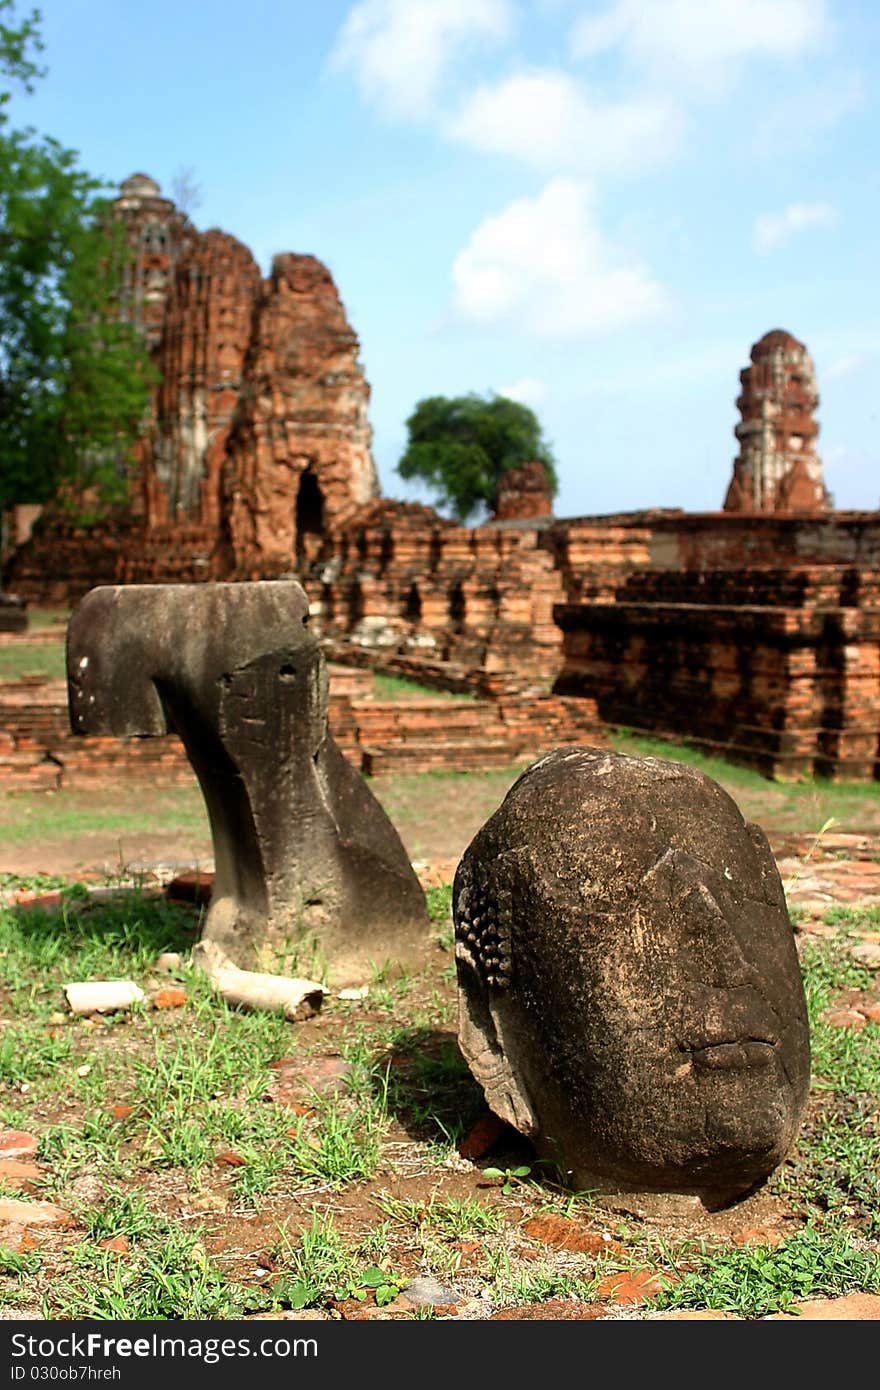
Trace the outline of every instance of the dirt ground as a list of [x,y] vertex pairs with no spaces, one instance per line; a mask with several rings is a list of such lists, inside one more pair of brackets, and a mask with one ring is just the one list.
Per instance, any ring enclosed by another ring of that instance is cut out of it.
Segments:
[[[377,1228],[387,1228],[388,1266],[409,1290],[381,1309],[372,1296],[341,1297],[296,1311],[264,1311],[250,1316],[331,1319],[439,1317],[555,1320],[653,1317],[644,1300],[688,1267],[663,1252],[708,1239],[732,1251],[756,1243],[766,1252],[802,1233],[805,1219],[793,1196],[803,1177],[797,1148],[786,1163],[792,1193],[767,1186],[720,1212],[708,1212],[690,1199],[660,1203],[577,1201],[548,1182],[514,1181],[507,1191],[482,1170],[538,1172],[529,1143],[503,1125],[486,1143],[479,1133],[486,1106],[457,1051],[455,979],[448,949],[437,945],[405,993],[374,987],[360,1004],[329,998],[318,1016],[298,1024],[284,1055],[265,1066],[263,1102],[320,1133],[320,1100],[345,1085],[353,1037],[387,1060],[390,1108],[380,1163],[368,1180],[267,1192],[255,1205],[243,1200],[235,1178],[249,1156],[221,1152],[196,1183],[182,1170],[141,1167],[137,1108],[129,1121],[132,1136],[122,1151],[152,1211],[182,1231],[199,1229],[211,1265],[259,1299],[284,1276],[285,1260],[278,1255],[279,1230],[299,1231],[318,1212],[352,1248],[369,1249]],[[177,789],[137,786],[8,796],[0,806],[0,873],[169,878],[174,870],[212,867],[211,836],[196,784]],[[880,794],[874,789],[786,787],[737,776],[726,786],[747,818],[764,826],[793,906],[800,910],[800,945],[833,931],[821,919],[830,906],[880,907]],[[516,768],[476,775],[390,776],[373,779],[371,788],[391,817],[425,887],[449,884],[464,849],[516,779]],[[109,1029],[90,1020],[55,1024],[59,1039],[70,1038],[73,1075],[101,1068],[104,1042],[148,1065],[154,1025],[169,1046],[187,1039],[198,1013],[189,984],[180,976],[188,992],[185,1005]],[[39,1317],[42,1296],[56,1297],[51,1316],[69,1316],[51,1289],[68,1278],[84,1235],[80,1229],[41,1229],[34,1235],[43,1270],[31,1300],[0,1316]],[[83,1126],[87,1110],[74,1089],[44,1103],[8,1109],[17,1126],[39,1137],[58,1125]],[[43,1163],[39,1176],[52,1200],[68,1211],[104,1199],[102,1180],[86,1168],[70,1175]],[[487,1234],[432,1229],[433,1213],[478,1201],[495,1221]],[[438,1167],[437,1138],[419,1118],[429,1085],[436,1129],[477,1122],[472,1135]],[[880,1295],[856,1293],[806,1317],[880,1319]],[[819,1089],[812,1095],[801,1137],[853,1118],[832,1109],[838,1100]],[[880,1009],[880,975],[870,993],[837,1001],[842,1026],[861,1026]],[[591,1300],[546,1295],[573,1273],[606,1279]],[[511,1272],[508,1293],[487,1302],[486,1280],[506,1262]],[[14,1023],[14,1000],[0,998],[0,1027]],[[131,1098],[123,1089],[106,1094],[105,1107]],[[664,1316],[734,1317],[710,1310]],[[856,1233],[865,1213],[854,1203],[850,1220]],[[872,918],[860,939],[877,942]],[[143,979],[149,993],[160,981]],[[136,1254],[124,1255],[134,1273]]]
[[[483,1169],[539,1175],[529,1143],[490,1116],[456,1049],[455,984],[448,949],[435,944],[405,995],[375,988],[359,1003],[329,997],[320,1013],[296,1024],[283,1056],[260,1064],[262,1103],[320,1140],[323,1101],[345,1093],[353,1070],[345,1059],[357,1034],[387,1067],[389,1120],[377,1169],[369,1178],[344,1184],[279,1185],[252,1204],[236,1184],[254,1155],[245,1143],[237,1153],[224,1143],[198,1179],[179,1168],[158,1169],[141,1161],[145,1150],[137,1096],[116,1084],[104,1097],[104,1110],[121,1115],[126,1188],[144,1193],[152,1212],[181,1231],[199,1231],[202,1258],[258,1301],[280,1287],[291,1257],[279,1249],[279,1231],[292,1238],[319,1215],[351,1249],[369,1250],[379,1228],[384,1230],[382,1267],[391,1271],[401,1291],[383,1308],[370,1296],[340,1294],[300,1310],[270,1308],[249,1316],[330,1320],[411,1318],[555,1320],[656,1317],[735,1317],[732,1312],[649,1313],[644,1301],[687,1272],[689,1244],[708,1241],[732,1251],[755,1245],[765,1253],[804,1231],[804,1215],[792,1198],[801,1167],[797,1150],[786,1161],[792,1192],[765,1187],[720,1211],[707,1211],[695,1198],[622,1196],[574,1200],[550,1180],[501,1182]],[[54,1025],[73,1048],[66,1065],[74,1076],[102,1069],[106,1052],[150,1064],[152,1028],[171,1050],[198,1024],[198,1007],[185,974],[186,1003],[109,1027],[94,1019]],[[70,1317],[57,1291],[76,1270],[76,1251],[93,1239],[75,1224],[32,1228],[22,1249],[35,1252],[42,1266],[26,1300],[0,1312],[0,1317],[40,1318],[42,1297],[50,1298],[50,1317]],[[108,1188],[100,1169],[67,1164],[60,1155],[38,1167],[48,1195],[68,1213],[106,1200]],[[54,1126],[86,1124],[86,1102],[74,1083],[17,1114],[19,1126],[39,1137]],[[818,1304],[815,1318],[880,1318],[880,1296],[860,1293]],[[487,1214],[484,1233],[434,1227],[435,1214],[478,1202]],[[115,1236],[105,1278],[118,1258],[120,1278],[135,1277],[137,1246],[108,1228],[104,1243]],[[805,1136],[826,1123],[831,1101],[820,1090],[812,1098],[802,1131]],[[466,1138],[439,1163],[436,1141],[466,1118]],[[589,1300],[572,1296],[565,1282],[575,1276],[602,1281]],[[507,1292],[486,1296],[489,1274],[508,1268]],[[863,1213],[849,1207],[854,1232]],[[12,1004],[0,990],[0,1014]],[[426,1123],[424,1101],[430,1096],[432,1117]]]
[[[211,836],[200,792],[194,780],[191,787],[171,789],[120,781],[116,786],[42,793],[9,794],[0,806],[0,873],[65,875],[91,872],[121,876],[133,869],[161,866],[209,868],[212,856]],[[463,775],[387,775],[371,779],[369,785],[393,822],[412,861],[455,865],[482,824],[495,810],[519,773],[513,768]],[[803,843],[824,831],[873,838],[880,836],[880,787],[849,788],[790,786],[753,779],[740,781],[734,773],[730,781],[721,780],[747,819],[761,825],[774,847],[784,848],[793,834]]]
[[[123,873],[141,865],[207,866],[212,856],[211,835],[196,782],[191,789],[159,789],[131,783],[113,787],[8,796],[0,812],[0,872],[21,874],[48,873],[64,875],[91,871],[103,874]],[[412,861],[457,861],[480,826],[496,808],[516,776],[516,769],[457,777],[386,777],[373,779],[369,785],[390,816]]]

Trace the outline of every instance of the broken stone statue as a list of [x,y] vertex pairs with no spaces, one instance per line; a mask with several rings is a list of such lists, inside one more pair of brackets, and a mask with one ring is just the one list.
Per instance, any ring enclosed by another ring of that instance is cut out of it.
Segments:
[[414,960],[429,936],[425,898],[397,832],[357,771],[344,758],[328,731],[328,674],[318,642],[307,629],[308,599],[296,580],[235,583],[100,586],[88,592],[67,626],[67,661],[70,719],[74,733],[121,736],[178,733],[200,784],[210,820],[215,861],[214,889],[201,943],[243,969],[274,968],[309,942],[325,957],[333,986],[362,982],[374,962]]
[[530,1138],[539,1154],[557,1166],[574,1187],[604,1193],[680,1194],[708,1210],[718,1209],[757,1186],[784,1159],[800,1126],[809,1088],[810,1048],[804,991],[782,883],[766,838],[716,783],[690,767],[662,759],[630,757],[586,746],[555,749],[524,772],[469,846],[454,875],[454,910],[462,1051],[494,1112]]

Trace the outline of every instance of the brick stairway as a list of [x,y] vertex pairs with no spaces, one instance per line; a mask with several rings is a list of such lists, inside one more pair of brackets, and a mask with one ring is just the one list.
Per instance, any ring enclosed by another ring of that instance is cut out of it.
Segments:
[[[391,701],[372,698],[372,672],[355,668],[330,667],[330,730],[346,757],[367,776],[400,771],[480,771],[532,760],[551,748],[566,743],[606,743],[593,701],[586,699],[564,699],[531,692],[507,692],[495,699],[456,700],[442,697]],[[177,737],[125,738],[74,737],[69,729],[66,683],[30,677],[0,683],[0,788],[7,790],[45,790],[113,783],[122,777],[166,785],[189,785],[194,776]]]
[[589,701],[566,701],[547,696],[522,695],[493,700],[456,701],[447,699],[422,699],[396,703],[363,700],[351,702],[357,728],[362,770],[370,776],[392,771],[474,771],[505,767],[517,761],[530,761],[562,743],[605,742],[593,703]]

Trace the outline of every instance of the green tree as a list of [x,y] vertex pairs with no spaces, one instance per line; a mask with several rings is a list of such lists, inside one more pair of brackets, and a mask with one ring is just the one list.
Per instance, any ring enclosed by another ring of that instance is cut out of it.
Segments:
[[401,478],[421,480],[434,493],[439,507],[450,509],[458,521],[465,522],[481,504],[493,508],[500,479],[505,472],[525,462],[539,461],[544,465],[554,494],[558,486],[552,453],[544,438],[537,418],[531,408],[496,393],[485,396],[474,393],[459,397],[433,397],[420,400],[407,422],[409,436],[407,448],[396,468]]
[[34,58],[42,49],[38,10],[16,22],[13,0],[0,0],[0,509],[16,501],[42,502],[68,480],[80,496],[87,491],[102,502],[118,500],[125,494],[132,447],[146,409],[153,372],[144,343],[121,309],[122,278],[128,253],[121,227],[110,218],[102,183],[78,167],[78,155],[50,137],[10,128],[7,107],[16,81],[30,92],[35,79],[44,75]]

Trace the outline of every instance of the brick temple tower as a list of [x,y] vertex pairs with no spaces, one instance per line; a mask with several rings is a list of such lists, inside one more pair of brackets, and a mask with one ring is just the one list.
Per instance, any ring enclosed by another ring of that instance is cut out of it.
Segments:
[[813,415],[819,400],[813,363],[804,345],[785,331],[777,329],[766,334],[751,350],[751,365],[741,372],[741,393],[736,404],[742,416],[734,431],[741,447],[724,504],[724,511],[797,513],[827,511],[830,505],[822,474],[821,461],[814,448],[819,427]]
[[325,532],[379,493],[368,416],[369,388],[359,361],[359,347],[329,270],[315,257],[289,254],[276,257],[269,277],[265,279],[247,246],[216,228],[200,233],[150,176],[137,172],[123,182],[112,210],[123,221],[134,255],[128,268],[125,299],[135,323],[143,330],[159,375],[151,416],[136,450],[141,486],[132,506],[150,531],[165,527],[209,527],[228,549],[223,562],[263,576],[309,565]]
[[143,333],[158,374],[149,409],[133,452],[130,499],[98,525],[79,531],[69,512],[52,500],[43,507],[38,535],[15,556],[15,579],[23,592],[50,592],[39,576],[50,576],[53,594],[80,594],[96,582],[188,582],[229,577],[258,578],[310,573],[330,536],[379,492],[368,411],[370,391],[359,356],[359,345],[328,267],[311,255],[277,254],[266,277],[246,245],[218,228],[199,231],[149,175],[137,172],[124,180],[110,209],[122,223],[133,254],[126,268],[121,309]]
[[145,173],[135,173],[122,182],[119,195],[112,204],[114,213],[124,224],[134,254],[125,271],[125,303],[135,323],[142,328],[150,348],[155,348],[161,337],[170,276],[183,247],[195,237],[195,230],[171,200],[163,197],[158,183]]
[[520,465],[503,473],[498,481],[493,518],[498,521],[525,520],[551,517],[553,510],[553,488],[545,466],[540,460],[534,460]]

